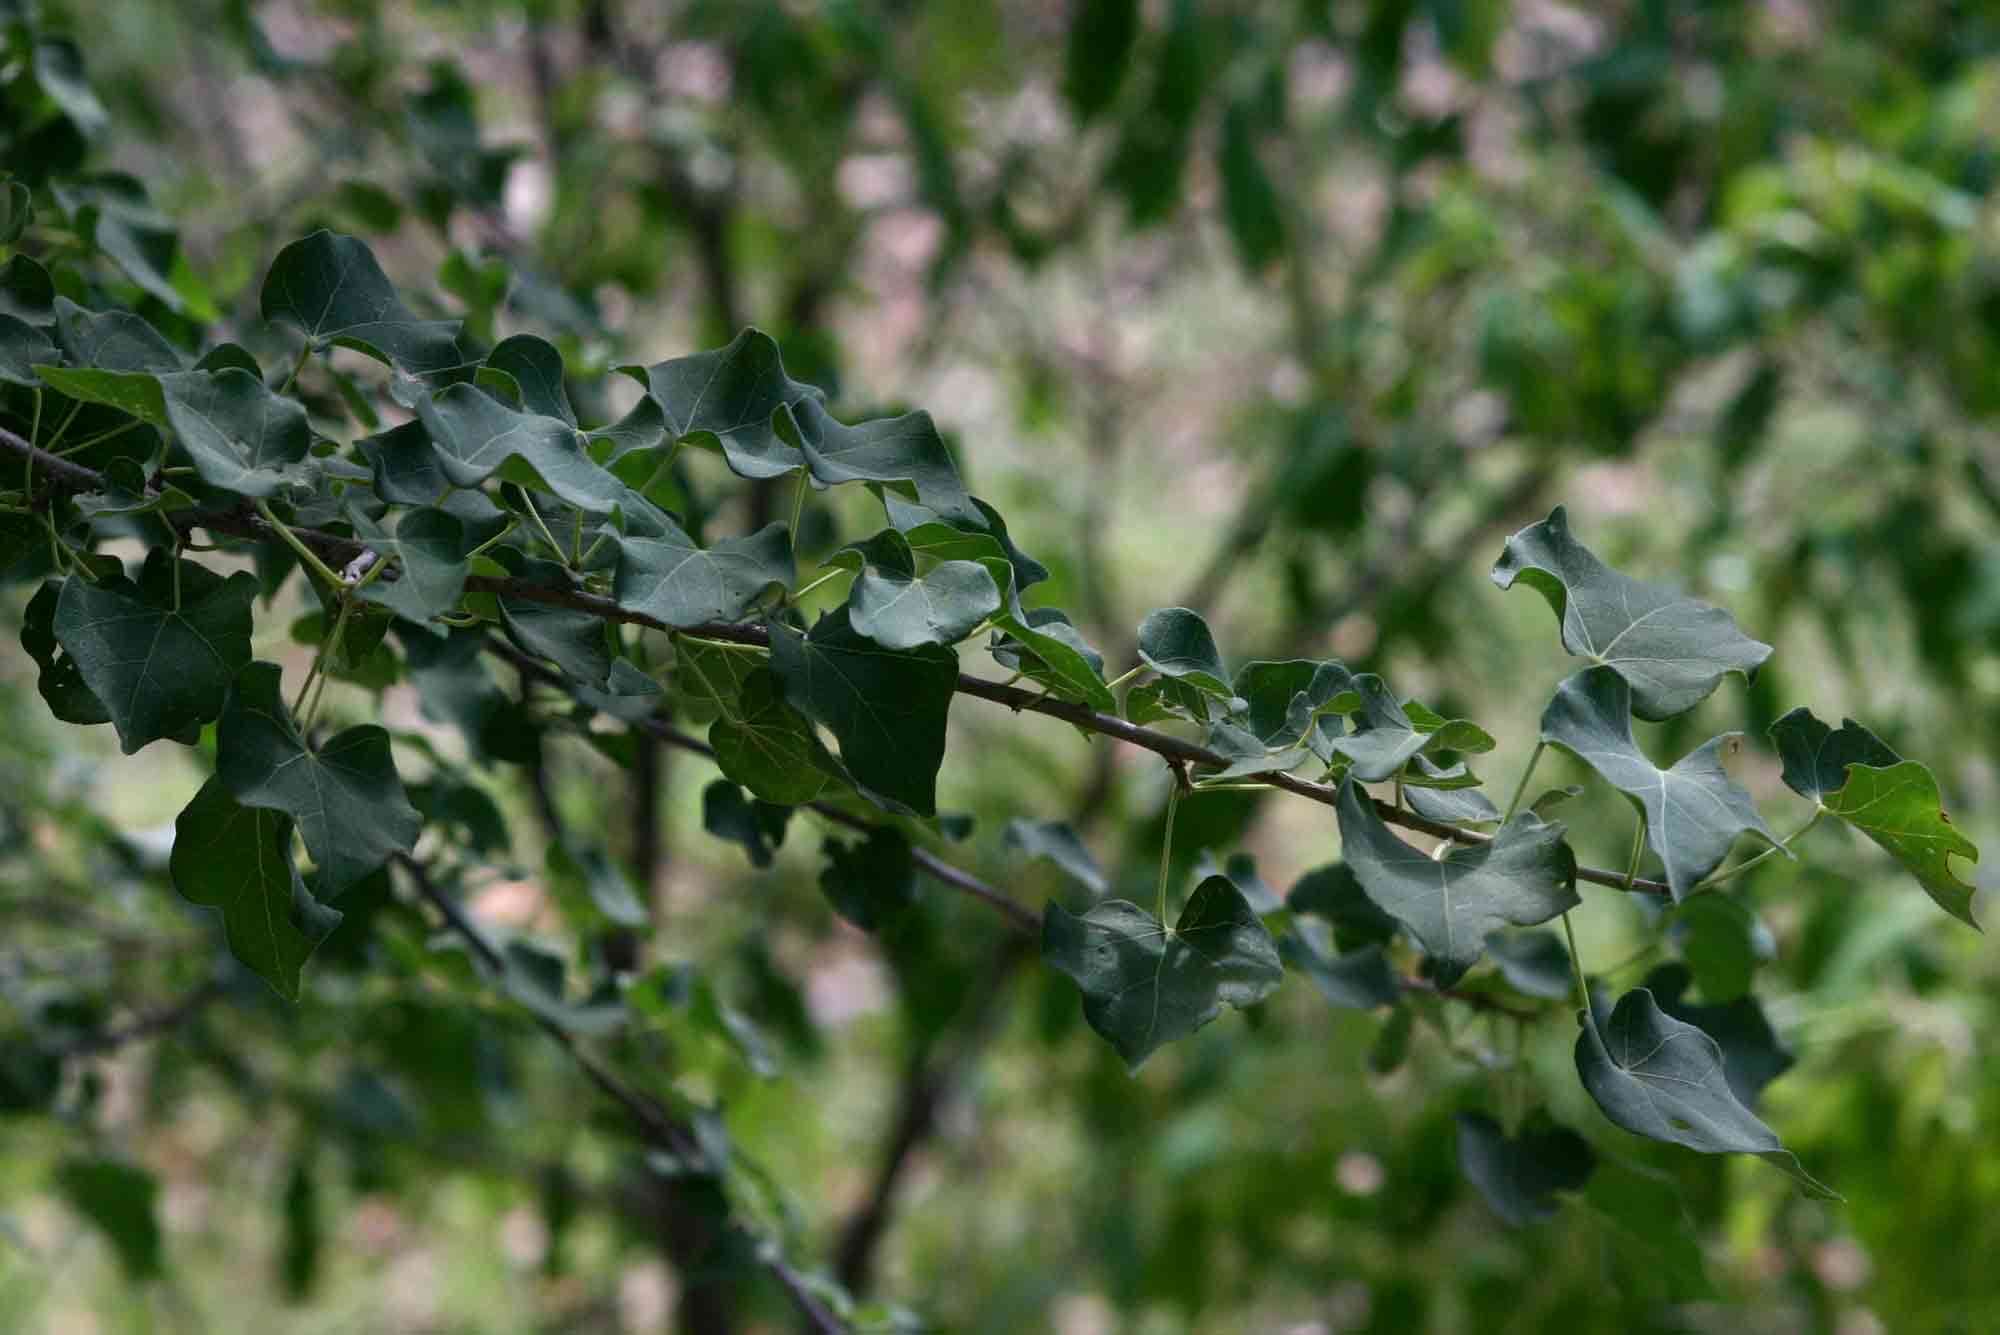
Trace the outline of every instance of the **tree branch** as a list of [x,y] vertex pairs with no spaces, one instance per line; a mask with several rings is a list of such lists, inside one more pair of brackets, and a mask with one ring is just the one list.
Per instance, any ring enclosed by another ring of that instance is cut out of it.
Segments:
[[[1093,710],[1085,706],[961,672],[955,690],[1015,710],[1043,714],[1153,752],[1172,762],[1225,769],[1230,761],[1203,745]],[[692,637],[769,648],[769,634],[759,625],[713,623],[679,629],[648,615],[623,608],[610,599],[580,590],[566,590],[512,578],[473,576],[467,579],[467,589],[587,612],[605,619],[679,631]],[[1379,799],[1372,799],[1382,821],[1439,839],[1474,845],[1490,843],[1493,836],[1432,820]],[[1247,777],[1330,807],[1338,804],[1339,788],[1272,770]],[[1578,867],[1578,880],[1668,898],[1671,892],[1664,882],[1635,877],[1628,885],[1624,871]]]
[[[1229,759],[1204,746],[1063,700],[960,672],[955,690],[1021,711],[1043,714],[1161,755],[1169,761],[1225,769]],[[565,589],[516,578],[472,575],[465,582],[466,590],[586,612],[602,619],[768,649],[769,636],[761,626],[718,623],[678,628],[650,615],[624,608],[609,598],[578,589]],[[1387,823],[1440,839],[1475,845],[1491,842],[1492,836],[1429,819],[1373,798],[1379,816]],[[273,530],[253,515],[226,512],[185,518],[180,524],[261,538],[275,536]],[[1273,770],[1248,777],[1328,806],[1337,805],[1339,788]],[[1576,879],[1622,890],[1670,898],[1670,888],[1663,882],[1641,878],[1628,879],[1622,871],[1579,866]],[[367,549],[364,544],[307,528],[291,530],[300,540],[345,564]],[[101,485],[101,477],[92,470],[60,461],[71,473],[70,485],[85,488]],[[1,428],[0,445],[21,453],[53,459]]]

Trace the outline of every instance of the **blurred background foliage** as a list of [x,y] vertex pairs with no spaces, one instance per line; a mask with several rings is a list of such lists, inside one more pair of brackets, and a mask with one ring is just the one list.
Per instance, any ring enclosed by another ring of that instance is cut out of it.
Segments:
[[[152,318],[255,327],[257,284],[279,245],[319,224],[365,235],[397,279],[485,339],[528,328],[559,342],[581,398],[616,408],[615,367],[714,345],[755,323],[848,414],[926,406],[1115,673],[1146,610],[1178,602],[1205,612],[1233,658],[1338,655],[1496,733],[1510,785],[1562,663],[1543,607],[1486,583],[1502,535],[1560,500],[1606,560],[1720,602],[1779,652],[1759,680],[1648,734],[1661,756],[1799,704],[1856,716],[1937,771],[1955,817],[1991,846],[2000,714],[2000,7],[1943,0],[1605,0],[826,0],[44,0],[36,26],[76,45],[15,43],[0,62],[0,165],[30,188],[69,178],[22,244],[100,250]],[[1847,1204],[1807,1202],[1764,1166],[1644,1145],[1605,1127],[1568,1074],[1568,1033],[1529,1031],[1522,1060],[1610,1165],[1586,1197],[1530,1229],[1505,1228],[1458,1173],[1453,1113],[1522,1097],[1507,1027],[1460,1014],[1397,1033],[1293,986],[1161,1055],[1135,1080],[1081,1023],[1072,985],[1006,946],[977,907],[939,893],[875,939],[838,922],[818,889],[819,850],[797,829],[766,868],[703,832],[704,766],[655,754],[618,768],[582,737],[549,734],[445,801],[516,873],[473,889],[481,917],[573,942],[593,926],[566,839],[602,846],[656,910],[647,947],[731,1019],[702,1027],[662,1004],[657,1064],[723,1106],[730,1140],[769,1177],[772,1214],[849,1286],[964,1331],[1980,1331],[2000,1324],[2000,1059],[1979,1037],[2000,1010],[2000,973],[1869,846],[1829,829],[1739,884],[1771,950],[1696,991],[1722,1003],[1750,977],[1797,1064],[1765,1096],[1767,1118]],[[47,717],[24,653],[0,666],[0,1109],[54,1101],[0,1120],[0,1326],[16,1330],[585,1331],[790,1327],[780,1295],[727,1265],[691,1267],[574,1073],[524,1019],[436,986],[411,962],[422,924],[386,894],[326,944],[296,1008],[230,967],[209,923],[165,888],[164,838],[200,776],[181,756],[87,748]],[[940,800],[979,819],[958,856],[1034,901],[1061,884],[997,837],[1012,816],[1071,820],[1120,887],[1149,889],[1167,773],[1047,720],[960,709]],[[1175,834],[1178,865],[1244,846],[1279,891],[1335,851],[1324,809],[1230,794],[1190,802]],[[1659,963],[1637,906],[1593,895],[1578,924],[1593,971]],[[738,533],[773,503],[701,458],[678,479],[690,523]],[[1630,817],[1599,794],[1571,820],[1584,861],[1620,864]],[[1761,742],[1743,776],[1783,831],[1795,823]],[[464,748],[391,687],[390,726]],[[807,550],[847,540],[834,509]]]

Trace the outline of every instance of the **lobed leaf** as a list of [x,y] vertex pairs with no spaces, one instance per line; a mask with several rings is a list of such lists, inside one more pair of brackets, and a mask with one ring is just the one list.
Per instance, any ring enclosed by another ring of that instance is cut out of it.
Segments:
[[217,730],[218,777],[237,801],[246,806],[283,812],[294,820],[318,870],[321,891],[334,895],[383,865],[393,853],[410,851],[421,828],[421,818],[408,801],[394,767],[387,731],[373,724],[345,729],[315,749],[301,736],[281,696],[281,671],[275,664],[256,662],[241,670],[231,688]]
[[464,359],[456,343],[460,322],[419,320],[404,305],[366,244],[355,238],[321,230],[284,247],[273,260],[262,289],[260,304],[264,319],[294,325],[316,345],[334,344],[349,347],[417,376],[459,367]]
[[1077,917],[1051,901],[1045,912],[1042,941],[1043,959],[1080,986],[1087,1023],[1115,1047],[1133,1073],[1163,1044],[1192,1034],[1217,1016],[1224,1003],[1241,1009],[1267,997],[1282,981],[1282,965],[1270,935],[1235,886],[1226,877],[1211,876],[1198,886],[1172,929],[1127,900],[1105,901]]
[[1597,666],[1571,676],[1560,685],[1542,717],[1541,739],[1574,754],[1627,796],[1643,817],[1649,844],[1662,861],[1673,898],[1679,902],[1720,865],[1741,833],[1754,833],[1776,847],[1784,848],[1756,811],[1750,795],[1728,778],[1720,758],[1740,745],[1740,734],[1720,734],[1663,771],[1641,752],[1631,734],[1631,686],[1610,666]]
[[1587,1141],[1572,1130],[1551,1124],[1526,1129],[1511,1138],[1494,1119],[1477,1112],[1457,1114],[1457,1152],[1461,1170],[1490,1206],[1506,1223],[1517,1228],[1554,1215],[1559,1207],[1554,1193],[1582,1191],[1596,1167],[1596,1156]]
[[823,617],[805,636],[778,622],[770,623],[771,667],[792,707],[830,730],[839,744],[841,763],[863,791],[893,810],[902,809],[925,817],[935,815],[935,780],[944,752],[947,715],[957,681],[957,659],[948,651],[932,644],[905,651],[887,650],[855,632],[843,607]]
[[1745,636],[1727,611],[1612,571],[1572,537],[1564,508],[1559,506],[1547,518],[1510,536],[1491,574],[1496,585],[1508,590],[1518,579],[1542,594],[1559,617],[1564,648],[1615,670],[1631,687],[1633,713],[1656,722],[1684,712],[1708,697],[1728,672],[1739,672],[1751,680],[1771,652],[1770,646]]
[[1430,957],[1439,985],[1451,986],[1478,960],[1487,937],[1504,926],[1532,926],[1553,918],[1581,902],[1574,891],[1576,864],[1559,824],[1546,824],[1531,816],[1517,816],[1488,843],[1455,847],[1438,860],[1402,842],[1389,831],[1360,785],[1350,778],[1341,785],[1337,808],[1344,860],[1371,901],[1408,930]]
[[177,818],[168,867],[177,891],[190,902],[220,910],[230,953],[287,1000],[299,999],[301,970],[313,951],[340,921],[340,913],[322,906],[308,892],[292,857],[293,820],[281,811],[242,805],[218,775],[210,777]]
[[749,613],[772,592],[789,588],[795,577],[790,533],[782,524],[772,524],[747,537],[722,540],[702,549],[676,525],[668,521],[660,533],[641,537],[621,536],[614,539],[620,553],[612,593],[619,606],[651,616],[673,627],[691,627],[712,622],[735,622]]
[[232,679],[251,657],[251,604],[259,590],[255,576],[240,571],[224,578],[192,562],[177,562],[167,548],[150,551],[137,584],[119,575],[95,585],[75,574],[64,581],[54,611],[51,629],[87,687],[105,707],[127,755],[163,736],[192,745],[201,726],[219,716]]
[[1951,870],[1951,856],[1978,861],[1978,846],[1952,824],[1942,807],[1942,796],[1934,775],[1919,762],[1904,760],[1861,725],[1845,719],[1839,731],[1829,729],[1802,707],[1780,718],[1770,731],[1783,759],[1785,783],[1870,838],[1899,861],[1942,909],[1979,930],[1972,908],[1975,889]]
[[1768,1126],[1739,1101],[1727,1082],[1721,1048],[1701,1029],[1667,1015],[1643,986],[1625,994],[1599,1029],[1585,1015],[1575,1050],[1576,1067],[1583,1084],[1609,1120],[1634,1134],[1708,1153],[1748,1153],[1757,1155],[1793,1176],[1809,1194],[1838,1200],[1834,1193],[1811,1177]]

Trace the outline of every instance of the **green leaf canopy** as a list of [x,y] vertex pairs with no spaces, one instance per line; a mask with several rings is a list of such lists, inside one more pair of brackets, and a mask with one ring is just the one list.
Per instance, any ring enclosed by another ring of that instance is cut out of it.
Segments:
[[1810,1194],[1833,1198],[1833,1193],[1809,1175],[1771,1129],[1737,1099],[1726,1080],[1722,1052],[1714,1040],[1698,1028],[1667,1015],[1644,987],[1625,993],[1600,1029],[1581,1015],[1583,1029],[1575,1048],[1575,1064],[1584,1086],[1611,1122],[1634,1134],[1708,1153],[1748,1153],[1760,1156],[1793,1176]]
[[1342,783],[1337,809],[1345,861],[1370,899],[1407,929],[1431,958],[1438,983],[1453,985],[1479,958],[1488,935],[1506,926],[1530,926],[1552,919],[1580,902],[1574,888],[1576,864],[1559,824],[1546,824],[1531,815],[1516,816],[1487,843],[1454,847],[1438,860],[1402,842],[1387,829],[1364,790],[1352,778]]
[[1282,982],[1282,966],[1273,940],[1236,887],[1224,876],[1210,876],[1197,887],[1173,929],[1129,901],[1102,902],[1078,917],[1051,901],[1045,912],[1042,942],[1044,960],[1076,982],[1083,994],[1084,1015],[1092,1028],[1111,1043],[1135,1073],[1162,1044],[1187,1037],[1216,1017],[1225,1003],[1241,1009],[1262,1000]]
[[391,757],[388,732],[376,725],[359,725],[342,731],[315,750],[304,742],[281,696],[281,670],[274,664],[257,662],[243,669],[233,685],[218,727],[218,775],[236,800],[246,806],[281,811],[295,820],[319,873],[323,893],[335,894],[384,864],[393,853],[410,851],[421,828],[421,818],[408,801]]
[[176,562],[168,548],[152,549],[136,584],[120,575],[95,584],[76,574],[63,581],[51,628],[88,688],[106,708],[127,755],[161,736],[192,744],[201,725],[218,717],[232,678],[250,658],[251,606],[259,588],[256,576],[240,571],[225,578],[189,561]]
[[1511,536],[1491,573],[1495,584],[1508,590],[1518,579],[1542,594],[1560,619],[1562,642],[1569,652],[1611,667],[1631,685],[1633,713],[1651,722],[1666,719],[1690,709],[1711,694],[1725,674],[1734,671],[1752,679],[1772,648],[1743,634],[1727,611],[1609,569],[1571,535],[1564,508],[1559,506],[1546,519]]
[[1574,754],[1627,796],[1644,818],[1648,842],[1662,861],[1673,897],[1680,901],[1722,862],[1739,836],[1749,831],[1778,846],[1778,840],[1758,814],[1749,794],[1732,782],[1721,765],[1721,756],[1740,743],[1740,734],[1723,734],[1707,742],[1666,770],[1659,769],[1639,749],[1631,734],[1631,689],[1622,675],[1609,666],[1597,666],[1573,675],[1560,684],[1542,718],[1541,739]]

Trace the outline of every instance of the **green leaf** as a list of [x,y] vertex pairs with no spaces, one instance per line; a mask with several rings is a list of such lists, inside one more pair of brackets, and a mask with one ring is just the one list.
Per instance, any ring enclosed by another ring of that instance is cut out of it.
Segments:
[[1508,984],[1525,995],[1553,1000],[1562,1000],[1572,995],[1572,961],[1561,938],[1548,931],[1525,931],[1513,933],[1495,933],[1487,937],[1485,947]]
[[1163,608],[1148,615],[1139,627],[1137,645],[1140,658],[1160,676],[1177,679],[1209,695],[1229,700],[1234,694],[1215,642],[1203,618],[1187,608]]
[[703,789],[703,827],[710,835],[740,844],[754,867],[765,868],[773,864],[773,849],[782,845],[792,807],[746,798],[741,787],[727,779],[717,779]]
[[1505,926],[1531,926],[1551,919],[1581,902],[1574,890],[1576,864],[1559,824],[1545,824],[1531,816],[1517,816],[1484,845],[1456,846],[1438,860],[1400,841],[1388,830],[1360,785],[1350,778],[1342,783],[1337,809],[1344,858],[1371,901],[1404,926],[1430,956],[1438,983],[1450,987],[1478,960],[1487,936]]
[[1076,982],[1083,994],[1083,1011],[1090,1026],[1114,1046],[1134,1073],[1163,1044],[1190,1035],[1216,1017],[1225,1003],[1240,1009],[1261,1001],[1282,982],[1282,967],[1275,943],[1242,895],[1226,877],[1210,876],[1197,887],[1173,929],[1127,900],[1107,901],[1076,917],[1052,901],[1045,910],[1042,943],[1044,960]]
[[1953,854],[1977,862],[1978,847],[1949,821],[1935,776],[1920,762],[1903,760],[1865,728],[1848,719],[1834,732],[1801,707],[1780,718],[1770,731],[1783,760],[1786,784],[1855,828],[1896,858],[1942,909],[1979,930],[1971,908],[1975,890],[1951,869]]
[[725,539],[702,549],[677,526],[668,522],[660,534],[614,539],[620,552],[612,595],[620,606],[679,628],[740,620],[775,590],[788,589],[794,580],[794,566],[790,532],[781,524],[772,524],[747,537]]
[[[183,356],[143,318],[125,311],[92,312],[76,305],[66,297],[57,296],[53,306],[58,341],[72,366],[112,373],[140,373],[157,374],[184,370]],[[156,425],[162,424],[158,415],[146,418]],[[159,404],[156,391],[147,402]],[[110,384],[109,380],[85,383]]]
[[1072,12],[1068,34],[1063,91],[1079,121],[1086,123],[1113,103],[1129,63],[1132,46],[1141,26],[1138,0],[1079,0]]
[[[526,652],[555,663],[565,674],[595,689],[607,690],[613,658],[605,620],[587,611],[574,610],[524,598],[502,598],[498,604],[502,622],[510,637]],[[558,587],[567,587],[567,574],[551,563],[531,560],[520,563],[517,571],[522,577]]]
[[0,191],[0,245],[12,246],[33,222],[32,193],[24,183],[8,179]]
[[470,545],[460,519],[439,509],[424,508],[405,511],[399,515],[392,533],[350,504],[348,514],[357,538],[371,547],[383,559],[395,559],[398,564],[397,579],[379,578],[361,590],[361,596],[421,625],[457,607],[469,569],[467,555]]
[[1003,606],[1001,592],[987,566],[974,561],[945,561],[921,577],[880,565],[867,565],[850,588],[848,608],[855,631],[890,649],[911,649],[925,644],[952,645],[968,636]]
[[111,721],[111,714],[85,682],[75,659],[67,655],[54,635],[53,622],[63,581],[46,581],[25,607],[20,635],[22,646],[39,665],[38,689],[56,719],[73,724],[93,725]]
[[1153,77],[1146,102],[1124,121],[1123,133],[1105,172],[1105,184],[1125,196],[1132,225],[1140,228],[1164,220],[1183,199],[1182,177],[1195,122],[1209,84],[1211,39],[1204,22],[1204,9],[1194,0],[1174,0],[1164,7],[1168,16],[1165,35],[1158,48]]
[[571,682],[576,698],[591,708],[628,723],[636,723],[657,714],[664,692],[660,682],[623,657],[612,660],[606,686],[601,689],[583,683]]
[[970,498],[978,517],[974,520],[945,516],[930,508],[905,499],[887,490],[880,494],[891,525],[902,534],[916,557],[938,560],[956,559],[986,561],[998,555],[1007,561],[1013,572],[1016,594],[1050,578],[1047,568],[1020,550],[1012,541],[1003,518],[988,504],[976,497]]
[[406,308],[364,241],[322,230],[286,246],[274,259],[262,288],[261,309],[264,319],[294,325],[319,347],[330,343],[348,347],[417,375],[455,368],[464,361],[456,342],[460,322],[419,320]]
[[1575,755],[1628,797],[1644,819],[1648,842],[1662,861],[1674,900],[1680,901],[1721,864],[1741,833],[1754,833],[1777,847],[1780,843],[1759,816],[1749,794],[1732,782],[1720,762],[1740,746],[1740,734],[1721,734],[1665,770],[1658,769],[1639,749],[1631,734],[1631,689],[1623,676],[1607,665],[1582,670],[1561,683],[1541,719],[1541,739]]
[[[842,766],[825,748],[808,720],[787,704],[777,679],[755,656],[725,654],[725,658],[748,671],[733,695],[721,696],[725,713],[710,726],[709,740],[723,774],[767,802],[788,806],[813,801],[843,786]],[[690,663],[683,646],[683,665]]]
[[773,478],[805,467],[805,457],[796,446],[780,436],[773,419],[780,411],[820,397],[822,391],[787,376],[777,343],[755,328],[744,330],[725,348],[626,370],[637,378],[663,411],[670,435],[677,440],[693,438],[699,445],[714,441],[735,474],[750,479]]
[[1574,1052],[1582,1083],[1611,1122],[1634,1134],[1708,1153],[1753,1153],[1792,1175],[1810,1195],[1839,1199],[1810,1176],[1769,1127],[1739,1101],[1726,1081],[1722,1052],[1714,1040],[1695,1026],[1676,1020],[1660,1009],[1652,993],[1643,987],[1625,993],[1600,1029],[1585,1018]]
[[[1444,790],[1425,786],[1412,785],[1405,788],[1405,798],[1416,813],[1432,820],[1459,825],[1498,824],[1503,814],[1485,794],[1475,789]],[[1416,763],[1422,765],[1424,760],[1420,756]]]
[[1675,1304],[1713,1298],[1716,1292],[1706,1272],[1701,1235],[1691,1219],[1680,1191],[1670,1177],[1638,1165],[1612,1160],[1600,1165],[1587,1184],[1583,1198],[1611,1254],[1620,1263],[1612,1273],[1626,1292],[1653,1296]]
[[1082,637],[1059,609],[1038,607],[1019,617],[1008,614],[993,617],[997,632],[988,648],[996,661],[1031,678],[1062,698],[1078,701],[1100,712],[1115,711],[1116,703],[1102,675],[1102,658]]
[[1216,874],[1224,875],[1235,885],[1255,912],[1262,916],[1285,910],[1285,902],[1260,874],[1254,856],[1244,852],[1232,852],[1218,865],[1212,853],[1205,849],[1196,859],[1193,872],[1197,880]]
[[1271,748],[1288,747],[1300,742],[1319,718],[1331,714],[1346,714],[1362,707],[1355,679],[1340,662],[1300,660],[1254,661],[1243,665],[1232,682],[1234,694],[1245,701],[1247,708],[1239,722]]
[[1860,764],[1878,768],[1891,768],[1903,759],[1869,730],[1851,719],[1843,719],[1840,730],[1831,729],[1803,706],[1784,714],[1768,731],[1781,756],[1783,782],[1798,794],[1820,804],[1847,784],[1850,765]]
[[[1705,999],[1716,1002],[1728,1002],[1748,992],[1757,966],[1775,957],[1776,947],[1771,932],[1748,906],[1727,894],[1698,894],[1674,909],[1668,924],[1668,937],[1691,969]],[[1662,998],[1662,1004],[1672,1012],[1672,1007]],[[1654,987],[1656,997],[1661,997],[1661,989]]]
[[56,290],[48,271],[30,256],[16,254],[0,270],[0,312],[32,326],[51,327],[56,323]]
[[1387,1076],[1399,1069],[1407,1059],[1414,1030],[1415,1007],[1399,1007],[1390,1014],[1369,1050],[1366,1059],[1367,1068],[1374,1075]]
[[1597,1160],[1587,1141],[1573,1131],[1551,1124],[1529,1128],[1510,1138],[1495,1120],[1479,1112],[1457,1114],[1457,1151],[1461,1171],[1503,1221],[1517,1228],[1554,1215],[1560,1207],[1553,1194],[1579,1191],[1589,1182]]
[[530,334],[517,334],[500,341],[485,358],[484,365],[506,372],[520,389],[523,407],[529,412],[557,419],[574,429],[579,423],[567,394],[563,361],[560,352],[544,338]]
[[1402,987],[1381,946],[1372,944],[1343,954],[1329,954],[1323,942],[1315,942],[1312,928],[1319,925],[1304,920],[1293,922],[1291,930],[1277,940],[1280,957],[1288,968],[1304,974],[1327,1002],[1341,1009],[1370,1010],[1400,1003]]
[[341,914],[320,905],[308,892],[292,858],[292,820],[282,812],[239,805],[219,776],[211,776],[177,818],[169,865],[176,890],[190,902],[220,910],[230,952],[288,1001],[299,999],[301,969],[321,940],[338,924]]
[[387,731],[377,725],[359,725],[342,731],[315,750],[300,735],[282,698],[280,668],[260,661],[241,670],[233,684],[217,730],[218,775],[237,800],[247,806],[284,812],[294,819],[318,870],[321,893],[335,894],[384,864],[393,853],[410,851],[421,828],[421,818],[408,801],[394,767]]
[[702,722],[733,709],[751,674],[765,671],[765,656],[749,646],[703,640],[690,635],[676,635],[671,638],[675,655],[672,678],[681,711]]
[[1224,217],[1243,263],[1253,274],[1263,271],[1284,250],[1285,228],[1277,192],[1258,154],[1253,111],[1242,99],[1232,102],[1224,113],[1218,158],[1223,189]]
[[964,488],[951,457],[929,414],[923,411],[846,426],[827,413],[818,397],[805,397],[790,406],[800,432],[801,449],[814,480],[829,485],[855,481],[897,484],[913,488],[918,502],[943,518],[978,525],[984,517]]
[[1398,921],[1382,910],[1364,890],[1352,867],[1344,862],[1331,864],[1306,872],[1293,885],[1286,898],[1286,907],[1296,915],[1314,915],[1332,924],[1337,948],[1348,954],[1368,945],[1387,945],[1399,930]]
[[195,500],[180,488],[162,483],[156,490],[148,487],[144,468],[137,460],[130,458],[114,458],[101,469],[102,486],[97,491],[80,493],[74,498],[79,512],[90,519],[178,511],[194,507]]
[[937,645],[899,652],[885,649],[852,630],[845,607],[824,617],[804,637],[782,623],[770,623],[771,664],[787,699],[798,711],[831,730],[839,745],[841,762],[863,791],[887,804],[926,817],[935,815],[935,778],[944,754],[947,715],[957,680],[957,657]]
[[262,498],[276,495],[287,484],[301,479],[298,465],[306,458],[313,439],[304,407],[291,399],[272,393],[255,374],[233,368],[217,372],[193,371],[166,375],[159,378],[167,422],[206,483],[241,495]]
[[106,706],[127,755],[162,736],[191,744],[201,725],[218,717],[232,678],[250,658],[251,604],[259,590],[256,576],[240,571],[225,578],[189,561],[176,563],[167,548],[151,550],[137,584],[119,575],[94,585],[77,575],[65,580],[54,611],[52,630],[90,691]]
[[909,841],[901,832],[883,825],[873,829],[859,842],[851,843],[830,836],[822,842],[826,862],[819,879],[820,888],[840,916],[865,932],[874,932],[915,903],[918,883]]
[[415,412],[430,436],[440,471],[456,487],[476,487],[505,467],[503,478],[546,490],[590,515],[607,515],[629,496],[627,486],[591,459],[582,446],[577,431],[559,419],[514,410],[471,384],[459,383],[415,400]]
[[1003,845],[1029,858],[1047,860],[1094,895],[1101,896],[1109,890],[1109,881],[1086,846],[1067,823],[1056,821],[1035,821],[1017,818],[1009,821],[1003,832]]
[[1772,648],[1743,634],[1727,611],[1626,576],[1607,567],[1570,535],[1565,510],[1559,506],[1544,520],[1511,536],[1492,572],[1493,581],[1504,590],[1520,580],[1542,594],[1559,617],[1564,648],[1611,668],[1631,685],[1633,713],[1654,722],[1685,712],[1709,696],[1728,672],[1740,672],[1750,681]]
[[1356,732],[1330,740],[1331,750],[1350,759],[1352,775],[1363,782],[1376,782],[1394,778],[1411,758],[1436,745],[1436,732],[1417,729],[1391,689],[1374,673],[1353,677],[1353,687],[1360,700]]
[[42,331],[11,315],[0,312],[0,381],[32,389],[41,383],[35,368],[57,364],[60,355],[53,341]]
[[1716,1042],[1722,1053],[1725,1078],[1733,1094],[1747,1107],[1754,1107],[1765,1087],[1795,1065],[1795,1058],[1771,1026],[1758,1000],[1746,994],[1723,1003],[1702,1005],[1686,1000],[1684,995],[1695,976],[1685,964],[1670,961],[1651,970],[1642,983],[1665,1013],[1697,1028]]
[[110,117],[91,85],[78,45],[66,38],[41,36],[33,46],[33,64],[36,81],[41,90],[85,136],[96,136],[108,126]]
[[57,1171],[56,1184],[66,1203],[106,1235],[128,1279],[140,1282],[162,1274],[162,1233],[157,1219],[158,1183],[152,1174],[132,1164],[113,1158],[70,1158]]
[[544,862],[552,884],[574,904],[579,892],[588,898],[589,906],[580,910],[586,918],[594,912],[606,922],[628,928],[642,927],[648,920],[647,911],[632,883],[623,870],[601,848],[584,845],[567,839],[558,839],[549,843]]
[[381,500],[394,504],[414,506],[434,506],[456,486],[443,470],[429,434],[420,421],[411,420],[382,433],[357,440],[356,445],[371,465],[374,491]]

